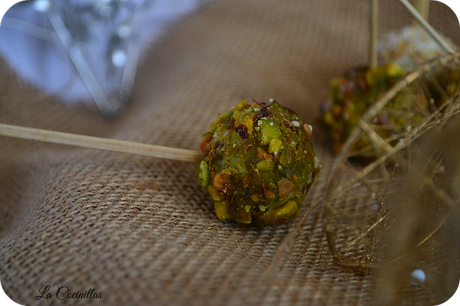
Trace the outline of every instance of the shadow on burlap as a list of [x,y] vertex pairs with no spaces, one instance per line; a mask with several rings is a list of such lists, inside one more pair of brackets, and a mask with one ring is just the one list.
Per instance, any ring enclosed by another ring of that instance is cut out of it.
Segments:
[[[375,303],[373,292],[374,276],[334,265],[325,237],[321,209],[316,209],[305,221],[291,247],[276,266],[272,265],[278,247],[298,223],[258,229],[218,220],[213,212],[213,200],[198,186],[197,165],[93,150],[68,147],[0,137],[0,273],[3,289],[16,302],[28,305],[49,304],[34,298],[49,284],[51,296],[49,305],[72,304],[133,305],[367,305]],[[328,89],[329,80],[350,68],[367,63],[368,24],[368,0],[286,1],[223,1],[206,3],[200,10],[173,27],[142,59],[133,98],[125,115],[113,121],[104,120],[95,110],[66,108],[62,103],[22,83],[2,64],[0,90],[0,122],[112,138],[197,150],[200,137],[216,114],[226,112],[242,98],[264,101],[273,98],[297,112],[302,119],[314,126],[313,139],[316,152],[323,166],[323,175],[315,183],[304,203],[303,211],[322,196],[334,157],[324,135],[314,121]],[[380,1],[380,33],[399,28],[413,22],[397,1]],[[450,9],[439,3],[432,3],[430,23],[459,45],[458,22]],[[60,286],[67,286],[72,293],[93,290],[103,298],[58,300],[56,293]],[[433,304],[436,298],[433,293],[421,288],[407,298],[406,304]]]

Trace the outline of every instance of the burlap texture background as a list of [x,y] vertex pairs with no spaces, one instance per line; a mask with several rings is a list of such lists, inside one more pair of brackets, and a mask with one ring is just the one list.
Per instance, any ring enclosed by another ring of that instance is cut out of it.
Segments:
[[[197,184],[197,165],[84,149],[0,137],[0,275],[4,290],[16,302],[28,305],[46,305],[46,300],[36,300],[40,290],[49,284],[52,295],[49,305],[336,305],[369,305],[375,303],[373,292],[374,277],[334,265],[326,241],[320,208],[311,214],[301,228],[295,242],[277,265],[272,265],[278,248],[297,223],[259,229],[218,220],[214,214],[212,200]],[[126,114],[117,120],[106,121],[95,110],[66,108],[62,103],[18,81],[2,61],[0,75],[0,122],[198,150],[199,139],[212,119],[244,98],[266,101],[271,97],[296,111],[305,122],[312,123],[319,112],[318,106],[327,93],[329,80],[349,68],[367,63],[368,23],[368,0],[319,0],[315,1],[291,0],[223,0],[205,4],[201,9],[170,29],[142,60],[132,100]],[[322,195],[334,157],[320,128],[314,123],[314,146],[324,170],[305,200],[303,210]],[[380,1],[380,33],[412,23],[409,15],[396,0]],[[460,45],[458,22],[454,14],[441,3],[432,3],[430,23]],[[59,286],[68,286],[72,292],[93,290],[102,294],[102,299],[57,299],[56,291]],[[432,305],[436,298],[432,292],[417,287],[405,304]]]

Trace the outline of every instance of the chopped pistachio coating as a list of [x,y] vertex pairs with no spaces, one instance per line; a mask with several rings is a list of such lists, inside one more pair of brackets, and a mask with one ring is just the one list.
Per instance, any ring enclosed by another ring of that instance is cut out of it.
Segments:
[[[334,78],[331,82],[331,88],[328,99],[321,104],[321,124],[328,133],[333,142],[334,153],[338,153],[356,126],[359,120],[372,105],[376,102],[395,84],[403,78],[405,72],[397,63],[389,63],[371,70],[364,68],[352,69],[343,76]],[[454,95],[460,85],[460,70],[442,67],[432,70],[433,79],[423,79],[408,86],[383,107],[373,119],[371,123],[375,132],[383,138],[388,140],[390,145],[395,145],[403,133],[417,127],[425,117],[446,103],[448,99]],[[350,149],[354,153],[361,151],[370,145],[370,138],[364,134],[360,140]],[[378,156],[378,152],[372,151],[368,151],[360,156],[373,158]]]
[[213,199],[217,217],[222,220],[231,219],[244,224],[254,224],[259,226],[283,224],[293,219],[299,214],[302,202],[320,170],[320,166],[313,149],[310,137],[306,132],[311,130],[308,126],[304,127],[301,121],[295,113],[274,101],[269,104],[261,103],[250,105],[246,99],[236,105],[230,112],[219,115],[212,123],[207,133],[203,135],[200,146],[205,156],[199,167],[199,180],[202,187],[206,188]]
[[[397,82],[402,79],[404,71],[398,64],[390,63],[371,70],[365,68],[353,69],[349,71],[343,76],[334,78],[331,82],[331,88],[328,99],[321,105],[321,123],[332,139],[334,152],[338,153],[356,126],[359,120],[372,105],[376,102]],[[424,91],[420,85],[413,84],[397,95],[379,112],[372,122],[375,131],[384,139],[395,138],[390,144],[394,144],[398,140],[397,135],[418,125],[429,112],[429,103]],[[365,135],[354,145],[351,151],[356,152],[370,145],[370,140]],[[375,157],[371,150],[368,157]]]

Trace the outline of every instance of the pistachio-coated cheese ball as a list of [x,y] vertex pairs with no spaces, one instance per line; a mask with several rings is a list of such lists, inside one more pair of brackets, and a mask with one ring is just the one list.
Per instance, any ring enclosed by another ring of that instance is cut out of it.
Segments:
[[199,167],[199,175],[200,185],[207,189],[213,199],[217,217],[222,220],[231,219],[244,224],[254,224],[258,226],[283,224],[293,219],[299,214],[302,202],[320,170],[320,166],[313,149],[310,137],[312,131],[310,126],[304,125],[295,113],[272,100],[269,104],[261,103],[249,104],[247,100],[242,100],[230,112],[219,115],[212,123],[207,133],[203,135],[200,146],[205,156]]
[[[332,140],[335,153],[339,152],[356,127],[362,116],[399,81],[403,79],[405,72],[397,63],[388,63],[373,69],[363,68],[350,70],[343,76],[337,77],[332,80],[328,99],[321,106],[321,124]],[[432,112],[444,107],[448,100],[455,95],[460,83],[460,70],[449,67],[436,67],[431,70],[430,78],[420,78],[417,82],[407,85],[404,90],[395,95],[372,119],[370,123],[375,132],[392,146],[396,145],[408,131],[418,127]],[[381,152],[372,145],[370,137],[364,132],[358,141],[349,149],[354,155],[373,159],[380,156]]]
[[[321,106],[321,124],[332,140],[334,152],[338,153],[351,134],[366,111],[400,80],[403,78],[404,72],[400,66],[394,63],[390,63],[373,69],[362,68],[349,70],[344,76],[334,78],[331,82],[331,88],[328,99]],[[389,145],[396,145],[401,134],[418,125],[429,111],[429,103],[422,88],[415,84],[406,87],[405,91],[396,95],[371,121],[376,133],[384,139],[394,138]],[[363,156],[374,158],[378,157],[378,153],[371,150],[366,150],[371,144],[369,137],[365,134],[351,147],[351,152],[356,153],[364,150]]]

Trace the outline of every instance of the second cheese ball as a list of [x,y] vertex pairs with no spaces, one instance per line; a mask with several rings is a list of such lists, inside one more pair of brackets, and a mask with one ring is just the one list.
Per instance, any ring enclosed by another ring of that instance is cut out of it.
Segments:
[[231,219],[244,224],[256,224],[257,226],[274,225],[285,223],[293,219],[299,214],[302,202],[320,170],[319,162],[314,153],[311,141],[311,127],[303,124],[294,112],[273,101],[268,104],[262,103],[249,104],[247,100],[242,100],[230,112],[219,115],[211,125],[207,133],[203,135],[200,146],[205,156],[199,167],[200,185],[206,188],[213,199],[217,217],[222,220]]

